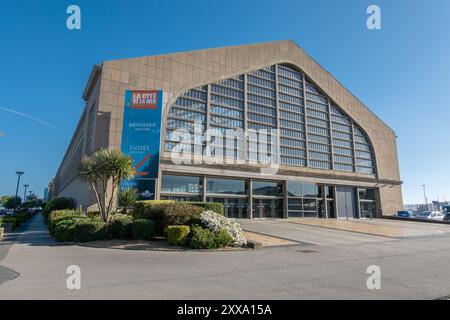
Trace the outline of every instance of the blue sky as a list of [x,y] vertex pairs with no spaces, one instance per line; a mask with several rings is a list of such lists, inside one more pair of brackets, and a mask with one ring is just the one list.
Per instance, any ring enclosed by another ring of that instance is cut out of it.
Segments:
[[[41,195],[49,180],[53,177],[62,158],[84,106],[81,96],[92,66],[106,60],[285,39],[294,40],[392,128],[398,136],[398,148],[405,203],[415,203],[423,200],[422,184],[426,184],[429,198],[450,199],[449,139],[450,135],[450,0],[414,1],[410,0],[380,1],[349,0],[343,1],[264,0],[140,1],[99,0],[93,1],[75,0],[19,1],[1,1],[0,10],[0,194],[14,194],[16,180],[15,169],[25,170],[23,182],[31,185],[30,189]],[[366,8],[371,4],[379,5],[382,13],[382,30],[367,30],[366,25]],[[81,7],[82,30],[69,31],[66,27],[66,9],[72,3]],[[25,114],[36,119],[10,112],[6,109]]]

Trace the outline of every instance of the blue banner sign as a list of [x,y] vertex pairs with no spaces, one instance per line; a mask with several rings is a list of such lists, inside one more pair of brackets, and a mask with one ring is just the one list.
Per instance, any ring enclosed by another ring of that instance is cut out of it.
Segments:
[[156,179],[158,178],[159,166],[159,157],[161,134],[161,126],[162,108],[163,92],[155,90],[137,90],[133,91],[127,90],[125,94],[121,151],[132,158],[134,169],[134,177],[129,180],[122,181],[121,185],[121,189],[134,188],[138,190],[140,200],[154,200],[156,193]]

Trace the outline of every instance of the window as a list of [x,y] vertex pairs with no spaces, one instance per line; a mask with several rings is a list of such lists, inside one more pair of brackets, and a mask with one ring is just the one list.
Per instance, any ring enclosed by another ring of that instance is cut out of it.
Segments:
[[278,71],[279,74],[286,77],[293,79],[302,81],[303,80],[303,76],[301,73],[290,68],[285,66],[279,66]]
[[312,101],[322,103],[326,105],[328,104],[328,99],[325,97],[320,95],[314,94],[307,92],[306,95],[307,99],[311,100]]
[[261,181],[256,181],[256,180],[252,182],[252,190],[254,197],[255,195],[268,196],[282,196],[282,184],[281,182]]
[[202,181],[200,177],[190,176],[168,175],[163,175],[162,179],[161,192],[166,193],[200,193],[202,189]]
[[211,91],[215,93],[240,99],[243,99],[243,92],[241,91],[239,91],[225,87],[217,85],[212,85],[211,87]]
[[245,180],[224,179],[216,178],[206,178],[206,193],[221,194],[244,195],[247,193],[247,184]]
[[265,114],[273,116],[276,116],[276,109],[274,108],[266,107],[250,103],[248,103],[248,110],[251,111]]
[[293,113],[280,110],[280,117],[299,122],[304,122],[304,116],[300,114]]
[[247,77],[249,83],[255,84],[257,85],[266,87],[271,89],[275,89],[275,82],[266,80],[261,78],[256,77],[249,75],[248,78]]
[[287,184],[287,195],[290,197],[311,197],[315,198],[317,196],[318,192],[318,187],[316,184],[312,183],[307,183],[296,181],[288,181]]
[[354,171],[354,169],[353,165],[349,165],[343,164],[335,163],[335,170],[342,171],[346,171],[350,172]]
[[375,189],[371,189],[359,188],[358,193],[359,191],[359,199],[362,200],[376,200],[376,191]]
[[304,124],[302,123],[297,122],[287,121],[283,119],[280,120],[280,125],[283,127],[289,128],[296,129],[303,131],[304,131]]
[[278,78],[279,83],[290,86],[294,88],[297,88],[302,89],[302,85],[301,81],[299,81],[287,78],[280,75]]
[[259,114],[249,113],[248,114],[248,119],[254,121],[267,123],[275,125],[276,123],[276,118],[272,117],[264,116]]
[[215,104],[221,105],[228,106],[240,109],[244,109],[244,104],[243,100],[238,100],[230,98],[219,96],[212,94],[211,95],[211,102]]
[[[370,141],[364,130],[333,102],[314,84],[305,80],[304,74],[286,65],[271,65],[252,72],[221,80],[202,87],[185,91],[175,102],[170,109],[165,140],[165,149],[169,150],[182,138],[173,134],[176,129],[185,129],[189,132],[194,132],[194,124],[198,126],[197,130],[205,131],[207,123],[209,128],[234,129],[247,128],[253,130],[264,130],[271,131],[279,129],[281,164],[288,166],[309,166],[313,168],[370,174],[375,174],[375,163]],[[183,143],[182,149],[197,154],[204,148],[205,141],[198,139],[198,141]],[[240,155],[248,160],[268,161],[269,158],[255,151]],[[236,155],[238,147],[231,151],[222,150],[227,156]],[[246,143],[258,145],[249,134],[246,138]],[[267,148],[270,155],[272,147],[275,141],[269,141]],[[305,158],[306,146],[308,150],[308,162]],[[308,146],[305,145],[304,139],[308,139]],[[209,119],[205,119],[208,110]],[[210,100],[207,107],[208,95]]]
[[280,103],[280,109],[283,109],[299,113],[304,113],[304,111],[303,107],[295,105],[290,104],[285,102],[281,102],[280,100],[279,105]]
[[262,77],[271,80],[275,80],[275,74],[271,72],[268,72],[264,70],[256,70],[256,71],[249,73],[260,77]]
[[262,104],[264,105],[276,107],[276,102],[275,100],[264,97],[251,94],[248,94],[248,100],[252,102]]
[[236,89],[243,90],[244,88],[244,82],[234,79],[228,79],[220,81],[218,83],[225,86],[231,87]]
[[281,83],[278,87],[280,92],[286,93],[292,95],[302,97],[303,95],[303,91],[299,89],[294,88],[287,86],[281,85]]
[[280,158],[281,164],[285,165],[294,166],[306,166],[306,162],[304,159],[298,158],[292,158],[284,156],[281,156]]
[[284,136],[295,138],[304,139],[305,137],[304,133],[299,131],[295,131],[282,128],[280,130],[281,135]]
[[279,99],[287,102],[299,105],[303,105],[303,99],[298,97],[293,96],[282,93],[279,93]]
[[183,93],[183,96],[192,98],[200,100],[206,101],[207,95],[207,93],[203,91],[198,91],[200,90],[192,89],[194,90],[190,90]]
[[283,156],[284,155],[294,156],[305,157],[305,151],[300,149],[294,149],[283,147],[280,148],[280,152]]
[[271,98],[275,98],[276,94],[275,95],[275,91],[267,89],[257,86],[252,85],[248,85],[248,88],[247,86],[248,91],[259,95],[266,96]]
[[305,147],[305,142],[301,140],[295,140],[284,138],[280,138],[280,144],[282,145],[294,147],[303,148]]
[[241,111],[231,109],[212,105],[211,108],[211,113],[213,113],[223,115],[228,117],[232,117],[242,119],[243,117],[243,112]]

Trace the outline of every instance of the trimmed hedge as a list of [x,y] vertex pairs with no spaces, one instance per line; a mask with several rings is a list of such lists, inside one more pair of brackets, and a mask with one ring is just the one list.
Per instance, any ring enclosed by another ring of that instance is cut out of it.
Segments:
[[75,224],[74,231],[74,235],[75,241],[80,242],[85,242],[92,241],[103,240],[107,238],[107,227],[105,222],[99,221],[88,220],[84,221],[79,221]]
[[191,225],[194,220],[200,219],[200,216],[203,211],[202,207],[194,206],[186,203],[180,202],[170,204],[164,207],[164,215],[166,218],[166,225]]
[[132,228],[133,220],[131,216],[122,214],[116,214],[111,217],[108,226],[109,236],[115,239],[130,239],[132,236]]
[[80,219],[90,219],[81,212],[77,210],[57,210],[59,211],[54,211],[49,214],[48,217],[48,221],[47,223],[50,234],[54,235],[53,234],[54,229],[57,223],[61,221],[67,220],[71,220],[75,222]]
[[149,219],[155,221],[155,231],[157,236],[166,236],[167,225],[191,225],[198,222],[200,218],[200,214],[204,210],[200,207],[183,202],[177,202],[169,200],[163,200],[161,201],[139,201],[136,205],[136,209],[133,215],[134,219]]
[[73,242],[75,237],[74,234],[75,226],[78,220],[74,220],[68,219],[66,220],[62,220],[55,224],[54,228],[53,229],[53,234],[52,234],[55,240],[59,242]]
[[75,203],[73,199],[71,198],[67,198],[62,197],[58,198],[52,198],[45,206],[43,210],[43,214],[47,221],[47,219],[48,215],[52,212],[58,210],[71,209],[75,209]]
[[54,237],[56,241],[71,242],[75,240],[74,231],[76,223],[80,221],[89,221],[90,219],[79,211],[75,210],[58,210],[50,213],[48,217],[48,225],[49,233]]
[[6,215],[0,218],[0,222],[1,224],[12,223],[13,227],[14,228],[18,227],[20,223],[19,220],[16,219],[16,217],[10,215]]
[[205,211],[209,211],[207,210],[213,211],[219,214],[224,215],[224,206],[222,203],[216,202],[185,202],[191,205],[200,207]]
[[177,226],[168,226],[167,235],[167,239],[170,244],[183,246],[187,244],[188,240],[188,237],[190,233],[190,227],[185,225],[181,225]]
[[230,244],[233,240],[229,233],[224,228],[217,233],[216,233],[208,229],[203,228],[199,226],[195,226],[191,228],[191,238],[189,244],[191,248],[196,249],[214,249],[224,247]]
[[155,225],[154,221],[147,219],[138,219],[133,221],[132,228],[132,232],[134,240],[135,239],[145,240],[149,240],[155,236]]
[[136,219],[150,219],[152,214],[152,211],[156,211],[161,210],[162,207],[166,205],[175,203],[175,201],[171,200],[147,200],[145,201],[137,201],[135,205],[135,209],[133,213],[133,217]]

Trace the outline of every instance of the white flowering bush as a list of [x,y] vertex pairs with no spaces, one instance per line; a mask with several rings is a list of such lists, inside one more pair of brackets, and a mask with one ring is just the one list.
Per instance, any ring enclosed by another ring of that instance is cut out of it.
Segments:
[[201,222],[209,229],[215,232],[219,232],[222,229],[226,229],[229,233],[233,239],[233,245],[237,247],[241,247],[246,246],[247,242],[242,230],[240,224],[233,219],[227,218],[215,212],[211,211],[204,211],[201,215]]

